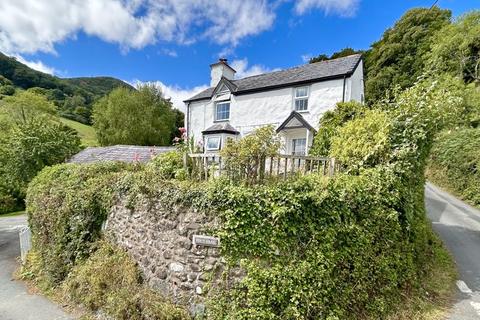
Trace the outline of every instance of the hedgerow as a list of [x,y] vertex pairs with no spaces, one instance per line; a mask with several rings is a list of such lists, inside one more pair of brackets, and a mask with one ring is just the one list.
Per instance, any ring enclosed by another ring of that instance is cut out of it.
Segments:
[[57,285],[65,278],[76,263],[85,259],[93,252],[92,246],[100,237],[101,225],[105,220],[113,199],[113,191],[112,186],[115,180],[115,173],[126,170],[127,166],[123,164],[113,163],[103,163],[105,164],[86,165],[82,166],[73,164],[58,165],[44,169],[29,185],[27,197],[27,211],[29,224],[32,232],[32,240],[33,248],[39,256],[38,260],[46,276],[42,280],[53,287]]
[[450,130],[442,132],[437,138],[433,146],[429,161],[428,171],[428,178],[433,182],[452,191],[471,203],[475,205],[480,205],[480,128],[463,128],[461,129],[452,131]]

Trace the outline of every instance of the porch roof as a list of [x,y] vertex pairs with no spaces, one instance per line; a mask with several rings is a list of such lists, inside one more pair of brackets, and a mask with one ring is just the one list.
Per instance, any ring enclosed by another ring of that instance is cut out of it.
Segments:
[[304,118],[300,113],[296,111],[292,111],[291,113],[281,125],[276,129],[277,133],[278,133],[283,130],[302,128],[305,128],[315,133],[316,131]]
[[207,135],[209,134],[226,133],[237,135],[241,133],[238,131],[232,126],[227,122],[222,122],[224,123],[217,123],[206,129],[207,130],[202,131],[202,134]]

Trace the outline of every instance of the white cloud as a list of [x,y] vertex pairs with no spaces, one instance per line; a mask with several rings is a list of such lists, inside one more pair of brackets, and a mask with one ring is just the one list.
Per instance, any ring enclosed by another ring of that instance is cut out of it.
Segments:
[[355,15],[359,4],[360,0],[296,0],[294,9],[296,13],[301,15],[312,9],[319,9],[325,11],[326,14],[337,14],[344,17],[350,17]]
[[304,63],[308,63],[312,57],[312,54],[308,53],[306,54],[301,55],[301,58]]
[[161,51],[162,54],[172,57],[178,57],[178,53],[176,51],[171,49],[163,48]]
[[0,51],[11,53],[55,52],[55,44],[75,37],[80,31],[108,42],[119,44],[123,49],[138,48],[161,41],[170,41],[185,44],[192,43],[200,39],[206,39],[217,43],[236,46],[242,38],[257,34],[271,27],[275,17],[273,6],[266,0],[220,0],[216,1],[204,0],[166,0],[162,1],[152,0],[49,0],[48,3],[41,0],[0,0]]
[[249,66],[248,63],[248,58],[243,58],[245,59],[241,59],[233,60],[231,64],[230,65],[237,71],[235,75],[236,78],[239,79],[260,74],[279,70],[278,68],[272,69],[270,69],[262,65],[257,64],[255,65]]
[[33,69],[41,72],[53,75],[57,72],[56,71],[55,69],[46,65],[42,62],[38,60],[36,61],[29,61],[25,59],[22,56],[18,55],[13,56],[21,63],[24,64]]
[[149,84],[153,84],[161,89],[165,98],[171,99],[173,106],[185,113],[185,105],[183,101],[208,88],[208,85],[201,85],[190,89],[186,88],[182,88],[176,85],[170,86],[172,85],[167,85],[160,81],[143,82],[139,80],[134,80],[129,82],[131,85],[136,86],[148,83]]

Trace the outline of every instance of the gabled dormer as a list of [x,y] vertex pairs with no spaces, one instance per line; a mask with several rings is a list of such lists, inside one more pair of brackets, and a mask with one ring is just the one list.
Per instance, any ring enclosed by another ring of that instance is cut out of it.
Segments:
[[237,89],[237,86],[230,80],[222,76],[219,82],[215,88],[212,94],[213,97],[234,93]]

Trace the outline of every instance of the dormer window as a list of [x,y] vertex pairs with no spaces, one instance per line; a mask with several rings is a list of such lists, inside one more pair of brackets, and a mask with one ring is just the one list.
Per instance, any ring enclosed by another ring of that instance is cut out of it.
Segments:
[[228,121],[230,117],[230,102],[218,102],[217,104],[216,102],[215,113],[215,121]]
[[307,111],[308,109],[308,98],[309,92],[308,87],[298,87],[294,89],[294,110],[297,111]]

